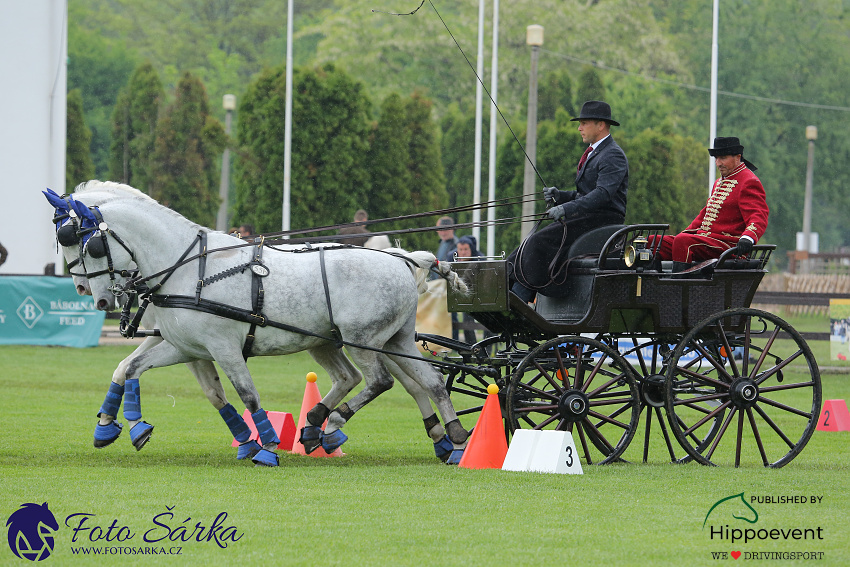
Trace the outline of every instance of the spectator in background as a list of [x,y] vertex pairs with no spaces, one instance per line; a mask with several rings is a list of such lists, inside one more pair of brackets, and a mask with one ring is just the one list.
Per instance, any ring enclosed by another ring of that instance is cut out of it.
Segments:
[[[439,262],[451,262],[453,259],[453,255],[458,239],[455,235],[453,227],[455,223],[451,217],[444,216],[439,218],[436,225],[438,228],[437,233],[440,239],[439,245],[435,254],[436,258]],[[428,279],[433,280],[439,276],[431,272]]]
[[238,232],[237,236],[244,238],[252,236],[255,234],[254,228],[252,224],[246,224],[248,223],[240,225],[237,231]]
[[8,253],[1,243],[0,246],[0,266],[5,263],[6,260],[8,255]]
[[469,235],[458,238],[456,250],[457,261],[467,261],[473,258],[479,258],[484,255],[477,249],[477,242],[476,237]]
[[[366,210],[360,209],[355,212],[353,219],[356,225],[339,229],[338,234],[343,235],[364,234],[369,232],[364,223],[369,219]],[[369,236],[358,236],[360,237],[355,237],[343,239],[341,243],[359,246],[364,246],[369,239]]]
[[[477,248],[477,239],[471,235],[459,237],[455,253],[458,262],[465,261],[472,261],[481,258],[484,256]],[[465,342],[472,344],[477,343],[476,331],[471,329],[464,329],[463,332]],[[463,322],[474,322],[473,318],[464,314]],[[483,337],[484,339],[494,336],[491,332],[485,330]],[[456,316],[459,313],[452,313]]]

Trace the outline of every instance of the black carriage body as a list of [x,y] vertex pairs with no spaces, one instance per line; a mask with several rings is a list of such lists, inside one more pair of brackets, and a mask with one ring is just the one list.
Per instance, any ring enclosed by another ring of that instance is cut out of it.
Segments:
[[[534,309],[509,292],[506,261],[455,262],[452,266],[472,288],[468,296],[450,290],[448,300],[449,311],[467,312],[493,332],[542,337],[588,333],[640,334],[663,333],[683,334],[710,315],[732,308],[749,307],[766,270],[765,265],[772,247],[763,247],[760,256],[753,260],[725,260],[684,278],[671,272],[667,262],[660,271],[639,267],[627,268],[623,259],[628,243],[646,232],[660,231],[667,225],[635,225],[614,231],[607,226],[599,231],[609,237],[597,254],[569,257],[565,281],[557,289],[558,298],[539,294]],[[572,250],[583,246],[578,240]]]

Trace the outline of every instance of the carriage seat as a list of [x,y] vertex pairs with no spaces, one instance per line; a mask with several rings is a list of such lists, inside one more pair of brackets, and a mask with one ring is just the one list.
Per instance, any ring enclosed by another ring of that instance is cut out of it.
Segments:
[[598,265],[599,256],[605,244],[612,235],[625,226],[623,225],[601,226],[582,235],[570,246],[566,258],[568,275],[562,283],[550,285],[545,289],[538,292],[536,309],[539,313],[563,320],[571,320],[583,317],[589,305],[593,287],[594,274]]

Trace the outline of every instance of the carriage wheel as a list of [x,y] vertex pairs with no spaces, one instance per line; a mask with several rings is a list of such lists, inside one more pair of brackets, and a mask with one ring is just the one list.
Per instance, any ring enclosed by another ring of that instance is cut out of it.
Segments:
[[[778,468],[788,463],[802,451],[815,429],[821,402],[821,382],[815,358],[801,335],[782,319],[770,313],[752,309],[733,309],[716,314],[693,328],[675,349],[665,384],[665,407],[673,434],[689,455],[703,464],[733,463],[737,468],[743,462],[760,463],[767,467]],[[722,425],[712,436],[708,432],[722,418]],[[678,362],[689,356],[695,360],[689,365]],[[748,460],[744,454],[745,448],[751,452]],[[695,442],[709,438],[711,443]],[[737,360],[736,351],[741,353],[741,360]]]
[[506,397],[508,423],[512,432],[518,428],[562,430],[571,432],[579,452],[585,464],[603,464],[616,461],[625,450],[635,433],[639,417],[639,402],[637,385],[631,368],[615,350],[598,341],[582,337],[558,337],[538,346],[527,355],[512,374]]
[[[663,444],[665,456],[673,463],[680,464],[690,462],[693,458],[686,453],[669,431],[666,416],[662,411],[664,407],[666,373],[675,345],[682,337],[674,336],[654,338],[648,342],[640,343],[636,338],[632,338],[631,345],[627,344],[625,352],[622,351],[623,339],[618,342],[624,357],[632,355],[636,360],[633,369],[637,376],[640,399],[640,414],[643,418],[643,423],[638,432],[638,441],[642,443],[641,459],[645,463],[650,460],[650,447],[659,444],[653,439],[658,438]],[[722,424],[722,413],[712,421],[712,426],[707,428],[703,439],[692,438],[700,451],[713,439]],[[679,364],[689,367],[694,361],[680,359]],[[635,444],[630,451],[634,455]],[[627,459],[633,458],[628,454]]]

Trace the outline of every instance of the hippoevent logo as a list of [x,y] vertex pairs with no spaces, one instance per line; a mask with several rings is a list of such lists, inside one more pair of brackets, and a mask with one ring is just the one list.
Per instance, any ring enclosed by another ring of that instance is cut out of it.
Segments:
[[[760,560],[822,560],[824,552],[817,550],[817,542],[824,541],[824,528],[820,526],[798,525],[776,525],[769,520],[769,508],[774,505],[811,507],[821,504],[823,500],[823,495],[764,495],[746,496],[744,492],[722,498],[709,507],[702,524],[703,529],[711,544],[727,544],[731,546],[723,550],[710,552],[712,559],[721,560],[729,559]],[[783,551],[770,551],[742,550],[743,546],[750,547],[769,542],[774,549],[777,543],[786,544],[794,548]]]
[[112,556],[117,555],[183,555],[187,547],[198,545],[209,545],[222,549],[242,539],[245,534],[229,521],[227,512],[221,512],[213,519],[197,519],[188,514],[175,512],[175,506],[165,506],[165,511],[158,512],[148,520],[125,523],[116,518],[104,518],[89,512],[72,513],[66,516],[61,527],[46,502],[42,504],[26,503],[10,515],[7,522],[9,547],[17,557],[31,561],[42,561],[54,554],[55,540],[60,537],[66,538],[72,555]]
[[6,523],[8,530],[8,541],[11,551],[20,558],[32,561],[41,561],[50,557],[54,547],[54,539],[53,534],[60,528],[46,502],[40,505],[33,503],[26,503],[10,516]]

